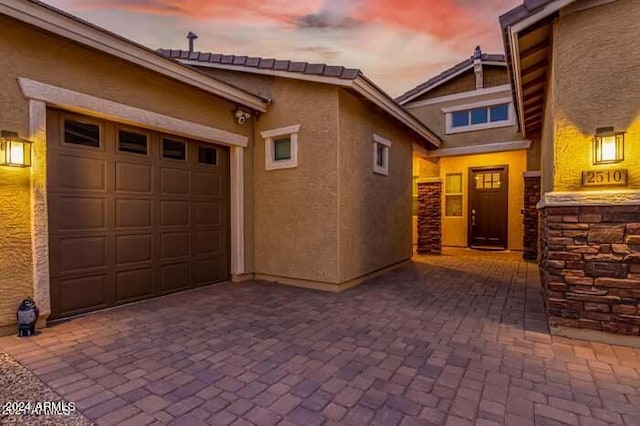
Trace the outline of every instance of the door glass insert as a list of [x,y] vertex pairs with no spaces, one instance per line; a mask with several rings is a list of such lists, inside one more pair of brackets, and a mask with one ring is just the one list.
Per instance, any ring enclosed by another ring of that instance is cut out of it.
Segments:
[[499,172],[489,172],[485,173],[477,173],[475,176],[476,185],[476,189],[483,190],[499,189],[501,186],[501,178]]

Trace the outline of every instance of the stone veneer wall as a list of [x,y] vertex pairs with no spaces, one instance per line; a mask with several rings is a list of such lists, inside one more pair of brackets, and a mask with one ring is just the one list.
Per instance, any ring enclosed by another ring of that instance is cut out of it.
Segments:
[[441,213],[441,201],[442,183],[438,181],[431,182],[418,182],[418,239],[417,250],[418,254],[441,254],[441,236],[442,232]]
[[540,176],[524,176],[524,195],[523,218],[523,258],[529,260],[533,260],[537,259],[538,249],[538,213],[537,204],[540,200],[540,196],[541,180]]
[[640,332],[640,206],[613,206],[548,207],[540,210],[541,251],[540,264],[544,299],[552,333],[555,327],[569,327],[638,336]]

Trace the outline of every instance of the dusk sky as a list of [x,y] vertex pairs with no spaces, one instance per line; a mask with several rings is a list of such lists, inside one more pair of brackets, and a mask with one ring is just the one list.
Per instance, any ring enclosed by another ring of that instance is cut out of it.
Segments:
[[48,3],[132,40],[152,48],[187,49],[186,33],[190,31],[197,33],[196,49],[200,51],[324,63],[358,68],[391,95],[396,96],[471,55],[476,45],[480,45],[485,53],[503,53],[498,16],[519,4],[523,0],[44,0]]

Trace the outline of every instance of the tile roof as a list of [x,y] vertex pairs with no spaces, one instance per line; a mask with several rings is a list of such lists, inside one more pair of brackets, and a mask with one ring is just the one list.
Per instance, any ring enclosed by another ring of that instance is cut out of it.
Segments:
[[[419,95],[447,80],[447,78],[472,66],[474,62],[474,56],[472,55],[467,59],[442,72],[396,98],[396,101],[402,104],[409,99]],[[481,53],[481,62],[494,62],[503,63],[506,67],[506,59],[504,54],[491,54]]]
[[350,80],[354,80],[363,73],[358,69],[348,68],[341,66],[334,66],[318,63],[299,62],[286,60],[279,60],[271,58],[252,57],[244,56],[215,54],[195,51],[193,52],[182,50],[158,49],[156,52],[161,56],[179,60],[185,60],[210,63],[215,63],[223,65],[254,68],[305,74]]

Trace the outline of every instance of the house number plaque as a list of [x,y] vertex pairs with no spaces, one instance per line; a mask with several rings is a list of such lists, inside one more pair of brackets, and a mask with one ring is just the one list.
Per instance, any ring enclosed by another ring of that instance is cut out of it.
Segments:
[[626,186],[628,177],[627,169],[608,169],[604,170],[590,170],[582,171],[582,187],[601,186],[605,186],[609,185],[614,186]]

